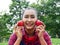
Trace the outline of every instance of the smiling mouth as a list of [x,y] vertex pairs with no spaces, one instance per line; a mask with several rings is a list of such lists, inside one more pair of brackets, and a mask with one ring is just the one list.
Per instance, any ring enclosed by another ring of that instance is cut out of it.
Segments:
[[33,23],[32,24],[28,23],[30,24],[25,24],[30,27],[31,25],[32,27]]
[[27,26],[29,26],[29,27],[33,25],[28,24]]

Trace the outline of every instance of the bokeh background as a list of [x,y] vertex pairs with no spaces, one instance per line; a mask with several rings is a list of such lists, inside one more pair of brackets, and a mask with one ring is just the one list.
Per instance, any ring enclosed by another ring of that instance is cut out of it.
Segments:
[[13,28],[14,24],[17,24],[15,23],[23,18],[21,18],[23,10],[28,7],[32,7],[36,9],[38,12],[38,19],[44,22],[46,26],[46,30],[49,34],[51,38],[52,44],[55,45],[60,45],[60,0],[0,0],[0,45],[8,45],[8,41],[10,36],[13,32]]

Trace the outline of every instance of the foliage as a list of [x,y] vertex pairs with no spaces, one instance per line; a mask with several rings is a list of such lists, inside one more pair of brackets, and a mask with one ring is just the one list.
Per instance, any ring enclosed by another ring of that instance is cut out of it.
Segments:
[[10,16],[11,14],[13,18],[11,19],[13,19],[12,22],[15,21],[14,24],[19,20],[21,19],[23,9],[29,6],[28,5],[29,2],[26,2],[26,0],[12,0],[12,4],[10,6],[10,14],[11,12]]
[[22,11],[22,10],[28,6],[28,2],[25,1],[27,0],[12,0],[12,3],[9,8],[10,8],[10,13],[8,14],[6,13],[0,16],[0,40],[1,42],[4,38],[8,39],[8,38],[12,32],[13,28],[12,28],[15,23],[19,20],[21,19]]
[[59,29],[60,25],[60,7],[58,7],[58,2],[60,2],[59,0],[45,0],[47,1],[42,0],[38,0],[37,4],[35,3],[31,4],[30,6],[34,8],[36,8],[36,9],[38,12],[38,19],[39,19],[45,23],[46,25],[46,29],[51,36],[54,37],[60,37],[60,32],[59,34],[60,30],[60,27]]
[[12,15],[3,14],[5,15],[1,16],[0,21],[0,41],[4,39],[2,38],[8,38],[11,31],[11,30],[8,29],[6,24],[9,23],[10,25],[10,21],[12,17],[10,16]]

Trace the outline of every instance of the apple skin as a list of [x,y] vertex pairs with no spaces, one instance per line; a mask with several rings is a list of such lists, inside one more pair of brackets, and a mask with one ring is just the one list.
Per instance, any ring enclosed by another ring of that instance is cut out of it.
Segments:
[[19,26],[24,26],[24,22],[22,21],[20,21],[16,24]]
[[43,25],[43,23],[39,20],[38,19],[35,23],[35,25],[40,26],[38,25]]
[[[39,20],[38,19],[35,23],[35,25],[40,26],[38,25],[43,25],[43,23]],[[20,26],[24,26],[24,22],[22,20],[18,22],[17,25]]]

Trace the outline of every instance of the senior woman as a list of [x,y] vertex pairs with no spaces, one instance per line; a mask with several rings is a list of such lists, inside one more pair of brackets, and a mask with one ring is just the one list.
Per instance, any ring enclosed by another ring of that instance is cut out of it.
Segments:
[[[17,21],[17,24],[15,25],[14,32],[10,37],[9,40],[8,45],[52,45],[49,34],[46,32],[45,28],[45,24],[43,22],[43,25],[36,26],[35,23],[38,19],[37,18],[37,11],[33,8],[29,8],[25,9],[25,10],[22,17],[22,21],[24,22],[24,26],[19,26],[17,25],[18,23]],[[39,19],[39,21],[40,21],[40,20]],[[22,29],[22,30],[21,31],[21,29]],[[31,38],[31,39],[30,40],[30,38]]]

